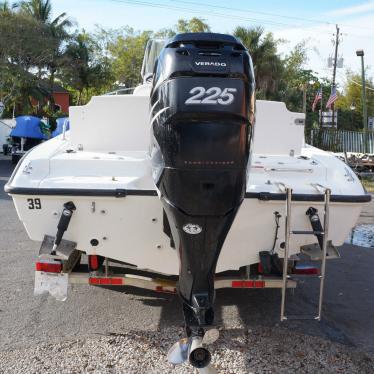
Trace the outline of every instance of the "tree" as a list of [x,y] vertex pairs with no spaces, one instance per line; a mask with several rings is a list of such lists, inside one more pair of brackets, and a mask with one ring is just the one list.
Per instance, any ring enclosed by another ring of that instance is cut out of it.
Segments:
[[[350,71],[347,71],[346,76],[346,83],[343,90],[335,104],[335,108],[339,110],[339,127],[352,130],[363,129],[362,118],[363,114],[362,95],[361,74],[356,74]],[[366,77],[366,95],[368,115],[369,117],[374,116],[374,86],[373,79]]]
[[30,98],[32,94],[35,97],[42,97],[47,93],[40,86],[37,77],[32,73],[46,64],[50,60],[54,47],[54,40],[50,35],[48,29],[37,21],[22,13],[10,11],[12,12],[0,12],[0,87],[5,104],[16,103],[25,111],[31,110],[31,105]]
[[241,40],[250,53],[253,61],[255,74],[257,92],[259,97],[266,99],[269,99],[277,90],[282,71],[282,62],[277,51],[277,47],[280,41],[279,40],[275,40],[272,33],[264,33],[264,29],[261,27],[250,28],[238,27],[234,31],[234,35]]
[[187,33],[210,32],[210,28],[208,24],[204,22],[204,20],[200,18],[196,17],[194,17],[189,20],[181,19],[178,20],[176,27],[176,31],[179,33]]
[[307,106],[306,108],[310,115],[311,113],[311,108],[310,101],[313,101],[315,93],[321,84],[316,74],[311,69],[305,69],[305,65],[307,61],[307,51],[305,42],[301,42],[295,46],[293,50],[282,59],[283,70],[281,75],[277,93],[274,98],[277,100],[286,102],[289,110],[294,111],[303,111],[303,91],[306,91],[307,98],[306,102]]
[[13,4],[11,3],[7,0],[0,2],[0,13],[10,13],[16,8],[16,4]]
[[62,62],[63,50],[63,45],[70,37],[70,36],[67,30],[73,25],[71,20],[67,16],[65,12],[52,19],[52,5],[50,0],[29,0],[19,2],[18,5],[21,9],[21,11],[33,18],[45,26],[54,40],[54,51],[46,65],[49,73],[50,89],[50,104],[51,108],[54,108],[53,90],[56,73]]
[[62,65],[60,77],[66,84],[77,92],[76,104],[80,105],[84,102],[88,101],[90,97],[90,88],[94,92],[100,92],[100,88],[107,85],[108,80],[112,80],[108,59],[97,59],[95,56],[95,45],[94,41],[90,35],[86,33],[81,33],[74,38],[67,46],[64,56],[64,64]]
[[114,78],[118,86],[130,88],[135,86],[141,83],[141,70],[145,47],[148,41],[154,34],[150,31],[135,32],[132,28],[127,27],[120,30],[114,31],[112,30],[111,35],[106,34],[107,42],[107,53],[111,59],[111,66]]
[[179,19],[177,23],[174,27],[170,28],[164,28],[156,32],[154,35],[157,38],[166,38],[164,39],[170,38],[174,36],[178,33],[184,33],[193,32],[191,33],[200,32],[210,32],[210,27],[204,20],[200,18],[194,17],[189,20]]

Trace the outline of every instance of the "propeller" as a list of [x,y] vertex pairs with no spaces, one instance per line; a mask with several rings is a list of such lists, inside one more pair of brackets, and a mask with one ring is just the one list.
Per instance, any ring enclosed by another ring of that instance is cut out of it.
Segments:
[[178,365],[183,363],[187,360],[191,342],[189,338],[183,338],[176,342],[169,350],[167,356],[168,360],[171,364]]
[[219,336],[219,330],[214,328],[213,328],[206,331],[203,338],[202,344],[207,345],[208,345],[212,344],[218,340]]
[[219,337],[219,331],[216,329],[211,329],[204,332],[204,337],[184,338],[176,342],[169,350],[167,356],[169,362],[174,365],[179,365],[189,360],[192,366],[198,368],[200,374],[216,374],[217,372],[215,368],[210,365],[211,356],[209,352],[203,345],[209,345],[214,343]]

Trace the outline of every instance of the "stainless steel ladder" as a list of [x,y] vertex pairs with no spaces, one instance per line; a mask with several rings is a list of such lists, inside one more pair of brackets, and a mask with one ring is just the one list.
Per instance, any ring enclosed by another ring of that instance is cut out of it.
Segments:
[[[326,267],[326,259],[328,235],[329,217],[329,213],[331,190],[327,188],[324,189],[324,209],[323,232],[309,231],[296,231],[291,229],[291,222],[292,214],[291,210],[292,202],[292,188],[286,188],[286,213],[285,236],[285,243],[282,284],[281,314],[280,319],[283,321],[293,319],[311,319],[320,321],[321,319],[322,308],[324,292],[324,286]],[[315,235],[317,234],[321,234],[323,238],[322,253],[321,270],[318,277],[320,281],[319,297],[318,312],[318,316],[286,316],[285,311],[286,297],[287,283],[290,278],[288,274],[288,266],[290,246],[290,235]]]

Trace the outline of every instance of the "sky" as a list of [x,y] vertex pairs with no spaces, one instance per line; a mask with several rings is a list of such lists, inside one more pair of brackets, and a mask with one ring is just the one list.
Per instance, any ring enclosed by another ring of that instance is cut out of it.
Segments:
[[262,25],[266,31],[272,31],[275,37],[285,40],[278,49],[284,56],[298,43],[306,41],[308,49],[308,59],[307,66],[320,76],[332,77],[332,69],[327,68],[327,58],[333,55],[334,46],[331,40],[335,39],[336,23],[340,26],[341,40],[339,48],[339,57],[344,57],[344,67],[337,70],[337,81],[342,89],[345,82],[345,70],[349,69],[357,73],[361,71],[361,62],[354,52],[358,49],[364,49],[368,77],[374,75],[374,0],[316,0],[312,1],[292,0],[255,0],[108,0],[52,0],[55,16],[65,11],[82,28],[91,32],[97,24],[107,28],[116,28],[127,25],[137,30],[156,30],[172,27],[181,18],[201,17],[211,26],[212,32],[231,33],[237,25],[248,27]]

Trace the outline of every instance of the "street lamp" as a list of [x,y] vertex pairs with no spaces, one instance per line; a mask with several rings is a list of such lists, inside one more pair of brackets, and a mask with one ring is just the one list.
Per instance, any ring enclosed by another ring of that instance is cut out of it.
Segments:
[[365,135],[365,152],[368,152],[367,141],[367,136],[366,136],[368,124],[367,115],[366,94],[366,84],[365,77],[364,56],[364,50],[356,50],[356,56],[361,57],[362,77],[362,95],[363,115],[363,127]]
[[357,49],[356,54],[358,57],[361,57],[362,77],[362,88],[363,116],[363,127],[366,132],[367,129],[367,114],[366,95],[366,83],[365,76],[364,57],[364,51],[362,50],[358,50]]

